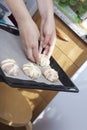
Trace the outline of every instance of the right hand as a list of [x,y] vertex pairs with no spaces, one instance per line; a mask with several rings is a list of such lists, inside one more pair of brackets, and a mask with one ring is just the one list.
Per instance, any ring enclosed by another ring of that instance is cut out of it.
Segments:
[[37,63],[39,62],[39,56],[38,45],[38,41],[40,37],[40,34],[37,26],[34,22],[33,20],[28,20],[30,21],[26,20],[28,21],[22,22],[18,25],[20,34],[24,48],[25,54],[27,55],[28,59],[29,59],[34,62]]
[[49,17],[49,14],[45,19],[44,16],[41,20],[41,42],[39,50],[40,54],[44,48],[43,54],[44,52],[45,56],[46,54],[49,59],[50,59],[51,56],[54,49],[54,48],[56,41],[56,35],[55,26],[54,17],[52,16],[53,17]]

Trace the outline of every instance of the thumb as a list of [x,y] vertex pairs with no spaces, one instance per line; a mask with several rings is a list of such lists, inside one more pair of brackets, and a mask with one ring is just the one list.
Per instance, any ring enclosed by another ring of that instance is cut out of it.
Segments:
[[46,35],[44,38],[43,48],[44,48],[49,44],[50,40],[50,35]]

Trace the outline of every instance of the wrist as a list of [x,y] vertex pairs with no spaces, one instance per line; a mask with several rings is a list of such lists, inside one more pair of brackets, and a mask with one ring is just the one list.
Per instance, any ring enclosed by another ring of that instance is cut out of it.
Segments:
[[41,20],[50,21],[50,22],[54,21],[54,14],[53,14],[49,12],[50,13],[45,14],[47,15],[42,15],[41,18]]
[[53,17],[53,11],[54,13],[53,9],[54,11],[53,7],[53,3],[52,0],[43,0],[45,1],[41,0],[37,0],[38,7],[41,17],[42,18]]
[[15,17],[18,24],[19,25],[23,24],[27,22],[31,22],[32,21],[32,17],[29,15],[30,14],[26,12],[26,13],[22,15],[23,14],[21,14],[16,17]]

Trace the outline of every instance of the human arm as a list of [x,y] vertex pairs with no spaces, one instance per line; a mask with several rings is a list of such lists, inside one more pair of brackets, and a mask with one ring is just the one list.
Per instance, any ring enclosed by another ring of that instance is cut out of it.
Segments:
[[23,45],[24,45],[24,50],[28,58],[34,62],[38,62],[39,60],[38,44],[38,41],[40,36],[39,31],[31,16],[30,15],[28,10],[27,9],[23,0],[6,0],[7,4],[12,12],[17,22],[19,30]]
[[56,41],[56,35],[55,26],[53,8],[53,4],[52,0],[37,0],[37,2],[39,10],[41,17],[41,29],[40,27],[41,32],[40,41],[41,39],[40,46],[40,53],[43,49],[44,48],[45,48],[43,53],[47,55],[49,59],[51,57]]

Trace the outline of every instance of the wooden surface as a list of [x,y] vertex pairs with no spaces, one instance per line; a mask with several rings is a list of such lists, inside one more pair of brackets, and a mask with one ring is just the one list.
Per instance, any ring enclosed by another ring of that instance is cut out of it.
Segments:
[[68,37],[69,37],[69,42],[65,42],[61,40],[57,39],[56,45],[54,51],[53,56],[57,61],[60,65],[65,71],[68,75],[68,76],[72,76],[75,72],[81,65],[83,63],[84,63],[85,60],[87,60],[87,44],[83,43],[83,41],[74,33],[57,18],[55,16],[56,27],[60,29],[59,30],[63,33]]
[[[82,64],[83,63],[84,63],[86,59],[87,61],[87,45],[83,43],[83,41],[76,35],[59,19],[55,16],[56,29],[57,28],[62,34],[63,32],[63,35],[68,37],[69,38],[69,42],[62,41],[61,39],[57,38],[57,40],[53,54],[53,56],[58,63],[68,75],[70,78]],[[26,99],[30,104],[33,112],[33,115],[32,122],[38,115],[48,104],[57,93],[57,92],[52,91],[40,90],[25,90],[19,89],[20,92],[24,95]],[[38,13],[36,13],[34,17],[34,19],[38,26],[40,27],[40,17]],[[0,128],[1,130],[1,125]]]

